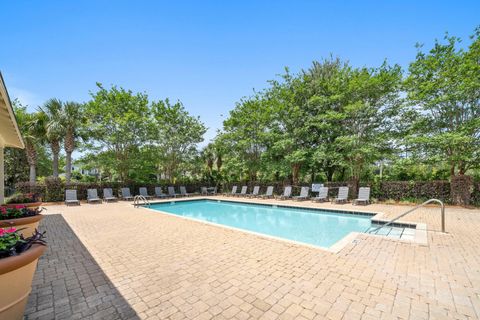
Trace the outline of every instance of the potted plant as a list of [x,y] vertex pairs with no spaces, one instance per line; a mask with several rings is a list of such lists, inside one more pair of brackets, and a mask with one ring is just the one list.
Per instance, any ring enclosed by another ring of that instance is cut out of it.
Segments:
[[15,227],[19,230],[20,235],[27,237],[31,236],[37,228],[40,221],[43,217],[41,214],[43,208],[28,208],[23,205],[17,205],[14,207],[0,206],[0,228]]
[[22,193],[17,193],[5,199],[5,206],[8,207],[15,207],[19,205],[22,205],[26,207],[37,208],[42,204],[37,194],[33,193],[24,194]]
[[31,284],[37,264],[38,259],[42,255],[46,248],[45,243],[43,240],[44,234],[37,231],[30,237],[26,238],[20,235],[17,229],[13,227],[7,228],[0,228],[0,319],[10,319],[14,320],[23,318],[24,311],[28,297],[31,291]]

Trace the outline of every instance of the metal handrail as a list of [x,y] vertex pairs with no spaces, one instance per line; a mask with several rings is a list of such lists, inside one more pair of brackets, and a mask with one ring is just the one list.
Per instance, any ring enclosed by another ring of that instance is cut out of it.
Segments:
[[134,198],[134,207],[136,207],[140,206],[140,201],[143,201],[143,205],[147,205],[150,206],[150,202],[142,195],[136,195]]
[[403,213],[391,220],[375,229],[369,231],[368,233],[376,232],[381,229],[393,223],[399,219],[416,210],[430,203],[435,202],[439,203],[441,207],[441,224],[442,232],[445,232],[445,207],[444,203],[440,200],[436,199],[429,199],[423,203]]

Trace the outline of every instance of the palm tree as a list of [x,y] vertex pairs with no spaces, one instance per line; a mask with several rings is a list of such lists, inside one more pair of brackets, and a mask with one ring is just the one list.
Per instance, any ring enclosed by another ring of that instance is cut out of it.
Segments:
[[71,181],[72,154],[75,149],[78,137],[83,137],[81,128],[85,121],[83,110],[84,105],[79,103],[73,102],[66,102],[62,110],[61,115],[61,122],[65,132],[64,149],[66,153],[66,170],[65,174],[67,183]]
[[40,117],[38,113],[29,113],[26,111],[26,107],[17,107],[15,109],[16,119],[24,141],[25,145],[25,149],[30,171],[29,176],[29,180],[32,185],[36,182],[36,168],[38,159],[37,156],[37,152],[39,145],[43,142],[44,132],[44,127]]
[[53,177],[58,178],[59,172],[59,163],[60,143],[64,135],[64,127],[62,123],[62,102],[57,99],[50,99],[40,108],[40,116],[45,126],[45,136],[46,140],[50,146],[52,152],[53,160],[52,164],[53,170]]

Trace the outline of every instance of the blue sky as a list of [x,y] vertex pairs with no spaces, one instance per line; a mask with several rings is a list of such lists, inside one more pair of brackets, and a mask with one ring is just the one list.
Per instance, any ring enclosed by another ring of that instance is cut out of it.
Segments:
[[87,101],[97,81],[106,85],[115,84],[134,91],[145,91],[151,99],[168,98],[182,101],[189,112],[200,117],[209,128],[205,139],[212,138],[228,112],[240,98],[251,94],[253,88],[261,89],[287,66],[295,72],[308,67],[313,60],[319,60],[332,54],[348,60],[355,66],[378,66],[385,60],[405,66],[416,56],[415,42],[423,43],[428,47],[447,31],[466,40],[480,22],[480,1],[230,1],[20,1],[0,2],[1,40],[0,67],[11,95],[34,108],[52,96],[64,100]]

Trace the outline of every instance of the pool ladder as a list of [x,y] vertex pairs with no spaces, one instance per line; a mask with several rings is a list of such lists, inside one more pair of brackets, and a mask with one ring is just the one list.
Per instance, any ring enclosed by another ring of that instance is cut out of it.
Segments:
[[151,204],[143,195],[136,195],[134,198],[134,207],[140,207],[142,205],[147,205],[149,208]]
[[368,232],[368,233],[372,233],[377,232],[381,229],[391,224],[410,213],[417,210],[417,209],[421,208],[430,203],[435,202],[441,205],[441,224],[442,232],[445,232],[445,207],[444,203],[440,200],[436,199],[429,199],[423,203],[401,214],[389,221],[376,228],[369,231]]

